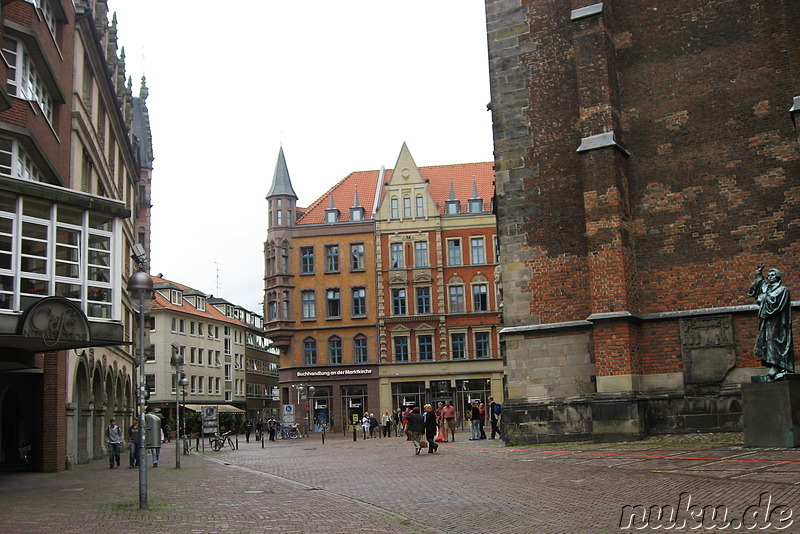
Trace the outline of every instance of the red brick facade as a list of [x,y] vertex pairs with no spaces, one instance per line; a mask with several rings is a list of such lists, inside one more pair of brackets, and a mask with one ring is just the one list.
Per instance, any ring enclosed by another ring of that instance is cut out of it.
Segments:
[[[800,33],[797,26],[800,4],[786,0],[743,3],[734,1],[646,3],[622,0],[589,2],[486,0],[496,158],[498,231],[503,269],[504,319],[510,343],[521,329],[543,346],[563,327],[578,328],[592,337],[585,361],[594,364],[594,372],[581,376],[580,385],[595,384],[595,395],[691,394],[690,366],[700,358],[680,332],[698,327],[699,317],[721,318],[727,337],[712,347],[734,358],[733,370],[720,363],[717,379],[700,385],[706,394],[731,394],[761,366],[752,353],[757,326],[752,299],[745,295],[759,264],[780,268],[786,285],[800,292],[800,157],[797,128],[789,111],[800,92]],[[509,397],[522,404],[572,396],[567,379],[554,388],[537,369],[531,349],[509,344]]]

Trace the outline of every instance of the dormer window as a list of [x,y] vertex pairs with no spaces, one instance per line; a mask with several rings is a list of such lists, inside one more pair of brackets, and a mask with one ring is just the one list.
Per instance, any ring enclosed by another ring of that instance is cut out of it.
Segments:
[[198,296],[196,298],[196,306],[194,307],[200,311],[205,311],[206,307],[206,300],[204,297]]
[[325,223],[334,223],[339,221],[339,209],[327,209],[325,212]]
[[364,213],[365,211],[363,207],[355,207],[350,209],[350,221],[360,221],[364,220]]
[[483,200],[479,198],[475,199],[469,199],[469,213],[481,213],[483,210]]
[[170,292],[170,302],[174,305],[181,306],[182,304],[182,292],[178,290],[172,289]]
[[446,200],[446,214],[456,214],[460,213],[460,204],[459,200]]

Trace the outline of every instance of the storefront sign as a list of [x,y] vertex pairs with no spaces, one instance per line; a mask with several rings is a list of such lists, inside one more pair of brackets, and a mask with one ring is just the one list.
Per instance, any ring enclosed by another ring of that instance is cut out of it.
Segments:
[[373,373],[373,369],[341,369],[339,370],[329,370],[307,371],[301,371],[297,372],[297,377],[329,376],[363,375],[368,375]]

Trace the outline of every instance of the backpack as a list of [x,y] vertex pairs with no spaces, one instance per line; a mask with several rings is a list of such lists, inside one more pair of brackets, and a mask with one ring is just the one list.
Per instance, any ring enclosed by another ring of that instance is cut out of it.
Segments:
[[493,413],[499,416],[501,413],[501,404],[499,403],[494,403]]

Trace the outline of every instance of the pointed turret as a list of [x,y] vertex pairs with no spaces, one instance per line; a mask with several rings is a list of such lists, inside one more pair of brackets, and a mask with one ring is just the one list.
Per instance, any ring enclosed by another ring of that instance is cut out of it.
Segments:
[[297,200],[297,197],[293,189],[283,150],[281,146],[279,153],[274,173],[272,184],[266,198],[269,199],[274,196],[290,196]]
[[270,227],[293,226],[297,214],[296,209],[297,196],[293,189],[283,150],[281,146],[279,153],[275,169],[271,187],[266,197],[268,201],[268,215],[270,223]]

